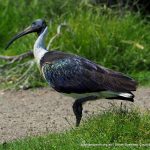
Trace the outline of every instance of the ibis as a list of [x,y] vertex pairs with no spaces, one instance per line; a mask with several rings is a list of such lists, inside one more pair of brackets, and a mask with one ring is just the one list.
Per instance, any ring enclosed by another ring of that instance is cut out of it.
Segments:
[[85,102],[100,99],[100,98],[124,100],[134,102],[134,94],[131,92],[136,90],[137,86],[137,82],[131,78],[123,74],[124,73],[117,72],[101,66],[85,58],[70,53],[66,53],[61,51],[55,51],[57,50],[49,51],[47,50],[45,44],[45,38],[48,31],[48,27],[44,19],[39,19],[35,21],[28,27],[23,31],[13,37],[9,42],[6,47],[6,49],[17,39],[27,34],[35,32],[37,33],[38,37],[34,44],[33,54],[38,65],[41,71],[44,78],[52,88],[56,90],[56,91],[75,98],[75,102],[74,102],[72,107],[76,118],[76,126],[79,126],[82,116],[83,106],[82,106]]

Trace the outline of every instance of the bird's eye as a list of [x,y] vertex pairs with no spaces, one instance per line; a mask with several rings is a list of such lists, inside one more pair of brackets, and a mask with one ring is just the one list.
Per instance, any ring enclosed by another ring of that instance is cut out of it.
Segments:
[[35,26],[36,24],[36,22],[34,22],[33,21],[32,26]]

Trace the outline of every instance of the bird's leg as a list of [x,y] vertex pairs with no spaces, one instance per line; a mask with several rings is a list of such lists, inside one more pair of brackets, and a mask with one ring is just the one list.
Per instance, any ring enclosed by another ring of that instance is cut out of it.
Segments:
[[89,100],[94,100],[98,98],[95,96],[89,96],[87,97],[86,97],[75,100],[75,103],[74,101],[72,108],[73,106],[73,111],[76,117],[76,126],[78,127],[80,123],[82,116],[82,111],[83,109],[82,104]]
[[83,111],[82,103],[82,99],[78,99],[74,102],[73,107],[73,111],[76,117],[76,126],[79,126],[82,116],[82,109]]

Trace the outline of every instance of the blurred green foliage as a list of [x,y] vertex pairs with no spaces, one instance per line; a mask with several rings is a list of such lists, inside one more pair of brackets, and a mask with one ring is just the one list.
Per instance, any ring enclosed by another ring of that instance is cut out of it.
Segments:
[[[37,37],[34,34],[24,37],[18,40],[6,51],[3,49],[12,36],[19,32],[32,23],[35,19],[40,18],[45,18],[49,26],[49,33],[47,39],[47,43],[51,37],[55,35],[57,26],[62,22],[66,22],[70,26],[71,30],[63,30],[63,34],[60,35],[62,36],[53,42],[52,48],[59,48],[60,50],[72,53],[83,56],[104,66],[130,75],[136,79],[141,83],[146,84],[150,83],[150,43],[149,45],[150,37],[150,25],[148,21],[140,17],[140,13],[134,13],[130,11],[117,9],[113,10],[104,6],[97,5],[93,5],[86,0],[54,0],[56,1],[49,0],[45,0],[41,1],[35,0],[30,1],[28,0],[15,0],[17,1],[6,0],[4,1],[0,0],[0,21],[1,19],[0,28],[0,53],[4,55],[17,55],[32,49],[32,48]],[[35,85],[36,78],[32,79]],[[1,61],[2,64],[6,62]],[[3,75],[1,72],[1,79]],[[36,74],[40,75],[38,72]]]

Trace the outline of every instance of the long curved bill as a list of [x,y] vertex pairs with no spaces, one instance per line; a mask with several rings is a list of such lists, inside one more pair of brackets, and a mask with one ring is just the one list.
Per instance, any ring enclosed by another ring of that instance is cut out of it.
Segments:
[[23,31],[14,36],[8,43],[6,47],[4,48],[6,49],[16,40],[21,37],[25,35],[36,31],[36,28],[34,28],[31,26],[28,27]]

